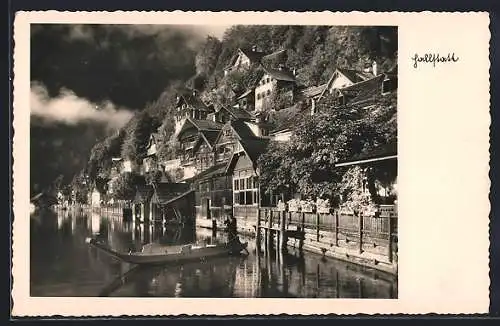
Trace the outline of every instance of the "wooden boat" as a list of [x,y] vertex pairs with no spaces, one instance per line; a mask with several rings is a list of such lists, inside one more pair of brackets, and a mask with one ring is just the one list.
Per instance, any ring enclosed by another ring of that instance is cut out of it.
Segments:
[[126,262],[134,264],[157,265],[171,263],[179,263],[189,261],[203,260],[207,258],[228,255],[237,255],[247,248],[248,243],[238,244],[227,244],[213,245],[197,246],[191,245],[169,246],[160,246],[139,252],[120,253],[110,248],[106,245],[94,239],[87,238],[86,242],[114,257]]

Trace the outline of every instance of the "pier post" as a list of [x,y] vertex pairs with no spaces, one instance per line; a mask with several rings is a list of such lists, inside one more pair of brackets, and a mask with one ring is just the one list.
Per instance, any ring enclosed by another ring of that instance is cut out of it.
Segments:
[[257,251],[259,254],[260,250],[261,232],[261,214],[260,207],[257,212],[257,216],[256,231],[256,245]]
[[391,264],[393,261],[393,251],[392,232],[392,214],[389,214],[388,219],[388,250],[387,254],[388,256],[388,260]]
[[316,213],[316,239],[317,237],[316,241],[319,241],[320,240],[320,236],[319,221],[320,214],[318,213]]
[[280,250],[282,251],[286,251],[287,247],[286,225],[286,214],[283,210],[281,213],[280,211]]
[[273,212],[271,208],[269,211],[267,230],[267,244],[268,248],[272,246],[272,228]]
[[359,253],[361,254],[363,251],[362,247],[363,241],[362,236],[363,238],[363,215],[361,211],[359,214],[359,221],[358,225],[359,227],[358,231],[359,235]]
[[338,244],[338,220],[339,222],[338,214],[338,210],[335,210],[334,215],[334,244],[337,248]]

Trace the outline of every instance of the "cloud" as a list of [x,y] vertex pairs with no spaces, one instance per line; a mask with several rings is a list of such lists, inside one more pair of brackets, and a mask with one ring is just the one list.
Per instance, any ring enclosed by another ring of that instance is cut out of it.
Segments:
[[112,102],[108,101],[99,104],[93,103],[83,98],[78,97],[70,90],[66,89],[62,89],[57,97],[50,98],[47,90],[43,84],[37,83],[32,83],[30,95],[30,104],[31,114],[45,119],[46,121],[61,122],[71,125],[75,125],[82,122],[94,122],[103,124],[110,128],[120,128],[129,121],[133,114],[132,112],[124,108],[117,108]]

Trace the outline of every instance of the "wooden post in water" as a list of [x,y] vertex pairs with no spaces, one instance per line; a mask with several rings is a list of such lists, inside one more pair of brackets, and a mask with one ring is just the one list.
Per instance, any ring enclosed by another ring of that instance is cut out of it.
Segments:
[[256,244],[257,252],[260,253],[260,249],[261,233],[261,212],[259,207],[257,213],[256,232]]
[[272,245],[272,228],[273,212],[271,208],[269,211],[268,223],[267,228],[267,245],[269,249]]
[[361,254],[363,251],[362,247],[363,241],[362,239],[363,235],[363,215],[361,211],[359,214],[359,221],[358,225],[359,227],[358,231],[359,241],[359,253]]
[[389,214],[388,221],[388,251],[387,256],[388,254],[388,260],[391,264],[393,261],[393,251],[392,232],[392,214]]
[[280,212],[280,250],[282,251],[286,251],[287,247],[286,225],[286,215],[285,211],[281,211],[283,212]]
[[320,218],[320,214],[318,213],[316,213],[316,241],[319,241],[320,239],[320,230],[319,226]]
[[338,244],[338,220],[339,222],[338,214],[338,210],[335,210],[334,215],[334,244],[337,248]]

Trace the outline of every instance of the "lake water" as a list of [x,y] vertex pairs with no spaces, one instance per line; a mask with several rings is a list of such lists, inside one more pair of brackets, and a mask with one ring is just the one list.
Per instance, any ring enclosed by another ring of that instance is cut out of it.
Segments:
[[138,267],[119,261],[84,242],[87,237],[96,237],[106,242],[115,249],[124,251],[139,250],[145,244],[154,242],[163,244],[212,243],[223,241],[226,234],[218,234],[214,237],[210,230],[179,228],[124,222],[118,217],[108,217],[88,212],[68,211],[48,212],[31,217],[30,252],[30,296],[101,296],[124,297],[283,297],[336,298],[397,298],[397,281],[392,277],[380,272],[363,268],[349,263],[321,257],[310,253],[289,252],[280,256],[275,253],[257,253],[253,239],[241,239],[249,242],[249,255],[244,257],[226,257],[210,259],[203,262],[187,263],[183,265],[159,267]]

